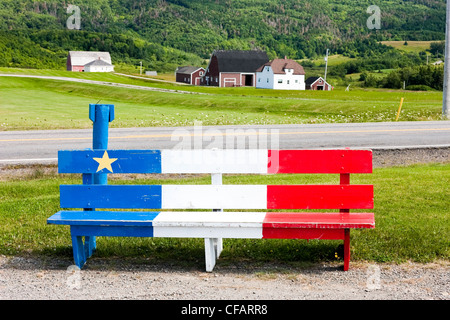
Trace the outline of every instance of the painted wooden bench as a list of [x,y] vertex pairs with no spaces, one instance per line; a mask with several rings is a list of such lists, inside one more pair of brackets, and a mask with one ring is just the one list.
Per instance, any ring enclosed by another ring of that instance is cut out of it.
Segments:
[[[60,208],[72,208],[58,212],[46,220],[49,224],[70,225],[75,264],[81,269],[96,248],[96,236],[152,237],[205,238],[205,271],[212,271],[221,252],[223,238],[295,239],[327,239],[344,240],[344,270],[348,270],[350,259],[350,228],[375,228],[374,214],[365,212],[350,212],[350,209],[373,209],[373,185],[350,185],[350,173],[372,173],[372,152],[368,150],[207,150],[110,150],[105,147],[85,150],[58,151],[58,173],[69,173],[82,174],[83,185],[60,185]],[[300,173],[329,174],[340,174],[340,184],[332,185],[222,185],[222,174],[282,174],[296,174]],[[105,180],[106,174],[121,174],[126,173],[158,173],[167,174],[176,173],[211,174],[212,185],[109,185]],[[335,212],[304,212],[291,211],[307,209],[336,209]],[[111,121],[111,116],[103,113],[103,141],[105,134],[104,121]],[[92,114],[91,118],[99,122],[102,116]],[[96,133],[94,120],[94,141]],[[285,213],[278,210],[290,210]]]

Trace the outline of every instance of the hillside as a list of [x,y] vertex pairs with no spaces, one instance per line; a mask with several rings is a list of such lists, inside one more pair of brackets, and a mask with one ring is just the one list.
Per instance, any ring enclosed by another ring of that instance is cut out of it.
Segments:
[[[124,66],[137,65],[142,60],[145,68],[168,71],[180,64],[203,64],[214,49],[249,49],[258,48],[266,50],[271,58],[286,56],[295,59],[313,59],[323,55],[327,47],[334,54],[339,54],[353,58],[384,55],[388,49],[377,41],[398,40],[416,40],[427,41],[444,39],[445,21],[445,0],[386,0],[382,1],[350,0],[286,0],[282,1],[268,0],[115,0],[75,0],[70,3],[80,7],[81,30],[68,30],[65,23],[71,14],[66,12],[68,3],[59,1],[3,0],[0,4],[0,66],[13,66],[40,68],[63,68],[67,50],[111,50],[113,59]],[[372,4],[379,5],[381,12],[381,30],[369,30],[365,22],[371,14],[366,10]]]

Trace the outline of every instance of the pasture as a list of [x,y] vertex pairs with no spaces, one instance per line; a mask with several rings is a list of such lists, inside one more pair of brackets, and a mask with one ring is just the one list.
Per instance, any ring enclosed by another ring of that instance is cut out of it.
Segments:
[[[234,88],[227,88],[184,86],[168,83],[131,78],[114,74],[93,74],[62,71],[32,70],[15,69],[7,72],[42,76],[74,77],[81,79],[104,81],[104,85],[35,78],[0,77],[1,106],[0,111],[0,130],[60,129],[75,128],[88,128],[92,125],[86,116],[89,103],[110,103],[116,106],[118,118],[110,125],[114,127],[169,126],[182,126],[191,125],[196,121],[201,121],[203,125],[290,124],[351,122],[395,121],[400,99],[405,98],[399,121],[437,120],[441,118],[442,100],[442,93],[437,91],[421,92],[395,90],[351,88],[350,92],[341,87],[337,87],[332,91],[293,91],[257,89],[248,87]],[[147,87],[153,90],[116,87],[115,83]],[[0,68],[0,73],[5,73],[5,68]]]

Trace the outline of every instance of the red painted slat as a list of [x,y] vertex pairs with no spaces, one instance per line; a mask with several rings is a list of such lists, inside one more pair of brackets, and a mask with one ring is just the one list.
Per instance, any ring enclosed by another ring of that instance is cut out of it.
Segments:
[[314,239],[333,240],[337,240],[344,239],[344,229],[318,229],[296,228],[263,228],[263,233],[262,238],[265,239]]
[[305,228],[328,229],[359,228],[374,228],[375,226],[374,213],[350,213],[328,212],[268,212],[263,222],[263,228]]
[[345,149],[343,150],[268,150],[268,173],[321,173],[325,174],[332,173],[372,173],[372,150],[349,150]]
[[373,209],[373,185],[267,185],[267,209]]

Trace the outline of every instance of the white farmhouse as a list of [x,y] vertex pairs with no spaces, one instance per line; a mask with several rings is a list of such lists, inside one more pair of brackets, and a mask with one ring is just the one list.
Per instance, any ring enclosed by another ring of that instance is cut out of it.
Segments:
[[295,61],[290,59],[275,59],[266,63],[256,70],[256,88],[274,89],[297,90],[305,90],[305,73],[303,67]]
[[114,71],[114,66],[112,65],[110,53],[108,52],[86,51],[69,51],[67,59],[67,71],[84,72],[107,72]]
[[110,72],[114,71],[114,66],[111,64],[105,61],[100,58],[97,58],[99,59],[90,62],[84,65],[84,72]]

